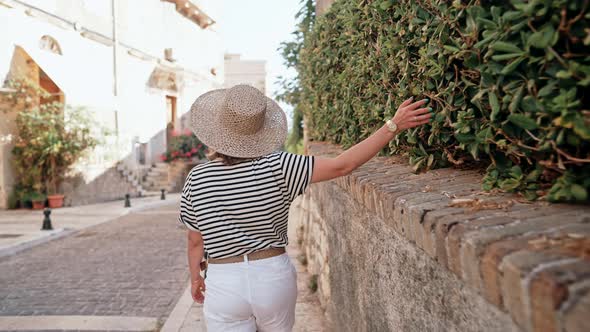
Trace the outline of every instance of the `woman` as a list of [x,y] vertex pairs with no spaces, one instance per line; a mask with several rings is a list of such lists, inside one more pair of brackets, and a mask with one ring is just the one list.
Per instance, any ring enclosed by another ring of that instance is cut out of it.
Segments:
[[[311,183],[323,181],[346,175],[372,158],[400,131],[427,123],[431,117],[430,108],[422,108],[427,99],[412,103],[411,98],[402,103],[393,118],[368,138],[334,158],[324,158],[291,154],[278,150],[285,141],[287,133],[286,117],[278,104],[254,88],[246,85],[238,85],[229,89],[219,89],[200,95],[191,108],[192,125],[196,136],[214,152],[210,161],[193,168],[187,177],[181,198],[180,221],[188,227],[188,258],[192,284],[191,291],[194,300],[204,304],[204,315],[208,331],[292,331],[297,291],[295,269],[284,250],[287,244],[287,221],[289,206],[296,197],[304,192]],[[199,266],[206,248],[208,256],[207,280],[201,278]]]

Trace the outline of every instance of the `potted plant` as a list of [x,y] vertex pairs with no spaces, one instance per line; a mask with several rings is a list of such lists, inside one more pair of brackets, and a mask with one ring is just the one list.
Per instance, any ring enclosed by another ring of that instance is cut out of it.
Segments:
[[180,160],[205,159],[205,154],[206,146],[202,144],[194,134],[189,130],[185,130],[181,135],[173,131],[171,141],[166,152],[161,155],[161,160],[165,162],[172,162],[176,160]]
[[35,210],[40,210],[44,208],[45,206],[45,202],[47,198],[47,196],[41,193],[36,192],[32,194],[31,193],[30,199],[32,203],[32,208]]
[[[73,108],[58,102],[29,103],[18,114],[16,119],[17,131],[12,152],[14,157],[15,168],[19,182],[23,187],[32,188],[38,193],[48,193],[49,206],[55,208],[63,206],[64,195],[59,192],[60,185],[71,166],[88,150],[93,148],[98,144],[98,140],[93,136],[91,128],[97,128],[85,110],[81,108]],[[46,93],[39,87],[28,99],[41,101]]]

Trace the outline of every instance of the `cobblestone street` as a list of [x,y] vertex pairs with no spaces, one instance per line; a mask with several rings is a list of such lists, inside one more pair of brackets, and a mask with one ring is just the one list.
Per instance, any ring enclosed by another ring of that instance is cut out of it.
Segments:
[[169,314],[183,290],[188,278],[185,249],[185,231],[177,227],[177,205],[172,203],[163,207],[141,212],[136,212],[109,222],[91,227],[69,237],[49,242],[12,256],[0,259],[0,316],[79,315],[152,317],[162,320]]

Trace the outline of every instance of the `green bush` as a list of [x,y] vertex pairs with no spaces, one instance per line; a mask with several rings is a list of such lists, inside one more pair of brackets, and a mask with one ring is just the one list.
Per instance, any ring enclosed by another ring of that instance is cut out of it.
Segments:
[[[13,162],[17,183],[24,192],[30,191],[37,193],[37,200],[40,194],[56,194],[66,174],[79,159],[98,145],[100,134],[95,133],[100,128],[88,111],[79,107],[73,107],[57,102],[41,101],[51,96],[40,85],[23,77],[17,77],[8,81],[8,86],[15,90],[7,95],[18,111],[16,118],[16,134],[13,139],[14,146],[12,150]],[[25,196],[21,202],[26,202],[29,198]]]
[[403,132],[392,142],[387,152],[408,154],[416,171],[475,162],[489,165],[482,187],[487,190],[494,188],[521,193],[529,199],[544,198],[554,201],[587,201],[590,187],[590,97],[590,31],[588,2],[583,0],[441,1],[345,0],[336,2],[326,14],[319,18],[306,39],[300,56],[301,106],[309,122],[311,138],[350,146],[371,134],[387,118],[392,117],[399,103],[411,96],[431,98],[436,115],[433,124]]

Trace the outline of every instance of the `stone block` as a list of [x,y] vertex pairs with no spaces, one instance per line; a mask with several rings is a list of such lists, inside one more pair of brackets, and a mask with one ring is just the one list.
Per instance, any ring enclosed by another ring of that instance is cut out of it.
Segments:
[[[468,223],[475,219],[496,216],[501,217],[505,215],[514,207],[510,206],[506,209],[470,211],[465,212],[461,214],[455,214],[447,216],[444,216],[436,220],[432,227],[435,240],[436,252],[436,257],[437,261],[454,272],[461,277],[461,272],[450,269],[448,243],[448,234],[454,228],[460,225]],[[492,198],[486,202],[495,202],[499,204],[503,204],[507,202],[504,198]],[[457,258],[452,260],[457,261]]]
[[[434,203],[435,205],[442,206],[449,199],[439,193],[426,193],[418,191],[400,197],[395,201],[394,218],[402,231],[401,235],[405,237],[410,241],[416,243],[416,235],[413,229],[412,211],[416,215],[416,205],[423,204]],[[419,219],[417,223],[422,222]]]
[[587,332],[590,328],[589,318],[590,316],[590,278],[586,278],[584,281],[572,284],[568,289],[568,300],[562,307],[560,315],[561,328],[566,331],[571,332]]
[[463,216],[464,210],[463,208],[454,207],[450,207],[447,205],[445,207],[430,211],[426,211],[422,219],[422,226],[420,230],[422,234],[421,239],[422,243],[422,247],[430,257],[436,259],[437,255],[436,237],[435,230],[435,226],[436,220],[443,217],[448,217],[455,216],[460,219]]
[[460,252],[463,244],[464,236],[467,232],[480,231],[485,232],[487,228],[501,226],[522,218],[524,216],[529,218],[547,215],[548,211],[541,209],[531,209],[530,204],[516,204],[510,207],[510,211],[506,211],[487,213],[483,216],[472,219],[464,223],[459,223],[452,227],[447,236],[447,245],[448,267],[456,274],[462,277],[462,264]]
[[[562,331],[561,325],[557,311],[569,297],[569,285],[588,279],[590,276],[590,265],[587,260],[574,259],[565,261],[561,264],[553,264],[539,272],[531,278],[529,291],[531,299],[532,323],[532,329],[536,331],[549,332]],[[578,316],[570,319],[570,325],[576,321],[576,325],[580,325],[577,321],[580,317]],[[588,308],[585,309],[581,308],[582,312],[588,312]]]
[[490,228],[485,232],[478,232],[476,231],[465,234],[463,244],[460,252],[463,269],[463,277],[467,283],[479,290],[485,295],[488,300],[495,301],[497,297],[486,292],[484,286],[482,274],[486,273],[482,269],[483,254],[490,244],[506,238],[512,238],[520,236],[525,233],[529,234],[540,233],[548,229],[557,229],[564,226],[583,222],[590,217],[582,214],[578,210],[558,212],[555,214],[532,218],[523,217],[523,220],[514,220],[507,218],[512,223],[506,223],[506,225]]
[[560,256],[550,257],[541,252],[534,252],[527,250],[522,250],[510,254],[505,257],[500,265],[501,277],[500,283],[502,299],[505,307],[515,322],[525,330],[530,331],[532,326],[531,325],[530,297],[526,286],[527,282],[526,277],[532,273],[535,268],[541,264],[552,261],[562,259]]
[[[547,229],[543,231],[538,231],[530,232],[521,236],[510,238],[493,243],[489,245],[481,259],[481,268],[486,298],[499,307],[503,307],[505,303],[500,283],[503,274],[503,270],[500,265],[503,261],[504,257],[513,252],[523,249],[542,251],[545,258],[544,264],[548,264],[557,257],[577,257],[578,253],[567,249],[567,244],[574,244],[577,240],[573,238],[569,239],[568,233],[573,232],[579,235],[586,236],[590,235],[590,225],[580,224],[574,224],[567,226],[562,226],[557,229]],[[531,259],[533,261],[527,261],[523,264],[532,264],[537,260]]]
[[423,226],[424,218],[427,213],[437,210],[447,208],[453,194],[454,195],[468,195],[477,189],[479,189],[480,184],[459,182],[454,185],[449,187],[445,187],[445,191],[438,188],[429,193],[439,193],[439,198],[434,200],[424,200],[420,201],[419,198],[412,202],[407,210],[406,217],[407,215],[410,231],[410,238],[414,240],[417,246],[424,249],[424,244],[425,230]]

